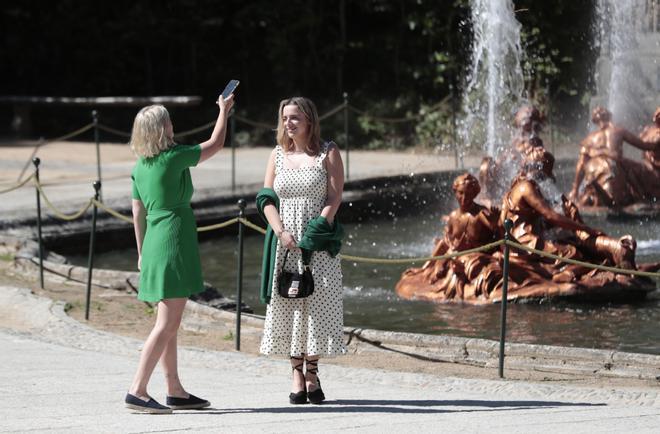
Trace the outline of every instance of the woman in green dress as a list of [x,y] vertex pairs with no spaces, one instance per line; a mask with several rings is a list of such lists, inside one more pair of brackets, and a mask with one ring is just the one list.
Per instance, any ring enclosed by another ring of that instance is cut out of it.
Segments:
[[[219,114],[210,139],[198,145],[188,146],[175,144],[173,140],[173,127],[167,110],[161,105],[153,105],[142,108],[135,118],[130,143],[132,150],[138,157],[132,176],[132,205],[134,226],[138,252],[138,268],[141,272],[138,299],[158,304],[156,322],[142,349],[139,366],[125,400],[126,406],[131,409],[151,413],[171,413],[172,409],[207,408],[211,403],[186,392],[179,379],[177,365],[177,333],[188,296],[203,291],[203,286],[195,220],[190,204],[193,190],[189,168],[211,157],[224,146],[228,114],[233,104],[233,96],[218,99]],[[147,394],[147,385],[159,358],[163,368],[167,384],[167,406],[161,405]]]

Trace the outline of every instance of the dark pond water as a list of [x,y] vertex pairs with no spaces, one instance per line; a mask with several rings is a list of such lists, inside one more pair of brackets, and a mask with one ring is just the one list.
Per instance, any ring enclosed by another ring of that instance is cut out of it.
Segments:
[[[625,351],[660,354],[660,294],[656,291],[646,301],[633,304],[571,304],[563,302],[524,304],[511,304],[508,310],[507,333],[510,342],[532,343],[613,349]],[[453,304],[437,304],[399,299],[393,289],[401,273],[407,266],[373,265],[344,261],[345,324],[349,326],[412,332],[498,339],[500,305],[476,306]],[[351,255],[385,257],[422,256],[430,254],[433,236],[440,234],[443,225],[439,218],[442,210],[420,211],[419,217],[409,217],[386,221],[347,225],[347,238],[343,253]],[[229,296],[235,296],[237,252],[235,236],[203,242],[200,246],[205,279]],[[604,230],[614,237],[629,233],[638,239],[638,262],[660,261],[660,221],[641,221],[613,222],[591,218],[589,223]],[[245,241],[244,301],[255,309],[256,313],[263,314],[266,308],[258,300],[259,275],[261,268],[262,236],[248,230],[251,235]],[[136,261],[135,249],[98,254],[95,260],[96,267],[134,270]],[[82,265],[86,265],[86,258],[74,256],[73,261]]]

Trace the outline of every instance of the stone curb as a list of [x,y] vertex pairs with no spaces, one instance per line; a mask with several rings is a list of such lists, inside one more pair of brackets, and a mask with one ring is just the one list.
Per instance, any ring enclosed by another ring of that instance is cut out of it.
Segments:
[[[505,369],[526,370],[589,376],[617,377],[660,380],[660,356],[607,350],[514,343],[505,344]],[[345,327],[344,332],[350,352],[394,350],[418,358],[426,358],[430,360],[496,368],[499,364],[499,341],[441,335],[430,335]],[[235,313],[215,309],[196,303],[188,303],[182,324],[184,328],[199,332],[224,326],[235,327]],[[242,314],[241,324],[252,328],[251,333],[260,331],[263,327],[263,318],[254,315]]]

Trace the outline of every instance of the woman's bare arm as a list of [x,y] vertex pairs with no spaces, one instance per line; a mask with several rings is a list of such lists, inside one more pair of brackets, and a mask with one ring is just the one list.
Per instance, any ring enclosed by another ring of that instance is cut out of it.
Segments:
[[340,153],[336,144],[330,147],[327,158],[325,159],[326,169],[328,173],[327,200],[324,207],[321,212],[321,215],[326,218],[331,225],[341,204],[344,185],[344,168]]
[[210,138],[206,141],[200,144],[201,150],[200,163],[210,158],[223,148],[225,143],[227,122],[229,113],[234,103],[233,99],[235,95],[231,94],[228,98],[224,99],[220,96],[217,102],[220,108],[217,120]]
[[142,246],[144,238],[146,231],[146,210],[141,200],[132,199],[132,209],[134,228],[135,235],[138,254],[138,269],[142,268],[141,267],[141,256]]
[[[288,249],[294,249],[297,243],[293,235],[285,229],[278,211],[274,204],[267,204],[263,211],[269,224],[282,245]],[[273,188],[275,176],[275,168],[276,148],[271,153],[267,166],[264,183],[264,188]]]

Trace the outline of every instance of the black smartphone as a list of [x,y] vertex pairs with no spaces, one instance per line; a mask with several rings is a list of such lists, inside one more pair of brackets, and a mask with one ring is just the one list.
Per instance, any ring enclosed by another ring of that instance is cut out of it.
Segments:
[[238,86],[240,82],[241,81],[233,79],[228,82],[228,83],[224,89],[221,94],[223,98],[224,99],[225,99],[231,95],[235,90]]

